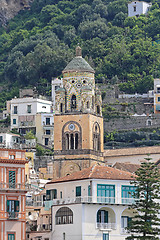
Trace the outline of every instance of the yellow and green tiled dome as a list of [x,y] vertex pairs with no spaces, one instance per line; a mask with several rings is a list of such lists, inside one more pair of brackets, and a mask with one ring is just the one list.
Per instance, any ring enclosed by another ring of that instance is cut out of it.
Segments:
[[76,57],[70,62],[68,64],[63,71],[63,73],[68,72],[88,72],[95,73],[94,69],[88,64],[84,58],[82,58],[81,49],[79,46],[76,49]]

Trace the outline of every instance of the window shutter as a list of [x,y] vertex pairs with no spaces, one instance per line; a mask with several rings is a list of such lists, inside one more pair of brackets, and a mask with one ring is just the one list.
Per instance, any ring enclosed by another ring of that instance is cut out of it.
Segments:
[[51,200],[51,190],[46,190],[46,200]]
[[9,212],[9,202],[11,201],[7,200],[7,212]]
[[19,201],[15,201],[15,212],[19,212]]

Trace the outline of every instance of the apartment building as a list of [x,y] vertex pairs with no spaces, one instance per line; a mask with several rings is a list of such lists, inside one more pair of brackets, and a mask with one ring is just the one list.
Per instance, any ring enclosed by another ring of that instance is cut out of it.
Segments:
[[27,191],[25,185],[25,163],[27,163],[25,156],[25,150],[4,149],[0,149],[0,240],[26,240],[25,234],[26,230],[26,200],[25,202],[26,197],[25,195]]

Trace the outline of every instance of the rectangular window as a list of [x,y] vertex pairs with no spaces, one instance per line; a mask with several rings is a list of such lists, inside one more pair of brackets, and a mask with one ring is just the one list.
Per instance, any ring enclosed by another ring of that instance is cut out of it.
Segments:
[[134,8],[134,12],[136,12],[136,6],[132,7]]
[[46,190],[46,200],[58,199],[57,198],[57,189],[54,189],[50,190]]
[[127,228],[128,227],[131,220],[131,218],[127,216],[122,216],[121,219],[121,228]]
[[60,191],[60,197],[62,200],[62,191]]
[[158,102],[160,102],[160,97],[158,97]]
[[100,202],[111,203],[115,203],[115,185],[109,185],[97,184],[97,201]]
[[76,197],[82,196],[81,195],[81,186],[77,186],[76,189]]
[[27,105],[27,113],[31,113],[31,105]]
[[4,142],[3,141],[3,136],[0,136],[0,143]]
[[50,125],[50,118],[46,118],[46,125]]
[[50,130],[46,130],[46,135],[50,135]]
[[103,240],[109,240],[109,234],[107,233],[103,233]]
[[14,106],[14,112],[12,113],[17,114],[17,106]]
[[9,188],[15,188],[16,184],[16,175],[15,171],[9,171]]
[[19,201],[13,200],[7,200],[7,212],[19,212]]
[[133,196],[136,190],[136,187],[132,186],[122,186],[122,203],[133,203],[134,199]]
[[15,240],[15,234],[8,234],[8,240]]
[[45,138],[45,146],[48,146],[49,138]]
[[13,119],[13,124],[16,124],[16,119]]

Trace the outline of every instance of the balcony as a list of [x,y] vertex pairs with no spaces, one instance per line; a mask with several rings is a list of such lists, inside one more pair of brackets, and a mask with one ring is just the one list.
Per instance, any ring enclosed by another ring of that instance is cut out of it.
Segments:
[[96,229],[97,228],[100,230],[115,230],[116,228],[116,223],[98,223],[97,221],[96,225]]
[[122,198],[121,201],[122,204],[126,204],[130,205],[136,203],[134,202],[139,200],[138,199],[132,198]]
[[50,224],[41,224],[43,225],[38,225],[37,227],[37,231],[51,231],[52,227],[52,225]]
[[121,234],[128,234],[129,233],[127,229],[125,228],[121,228]]
[[114,204],[115,202],[115,197],[108,197],[98,196],[97,198],[97,202],[100,203],[105,203]]
[[10,220],[15,220],[19,219],[19,213],[17,212],[7,212],[8,216],[6,217]]
[[12,190],[14,191],[18,190],[27,191],[28,190],[28,186],[24,185],[26,184],[16,183],[18,184],[12,183],[0,183],[0,190]]

